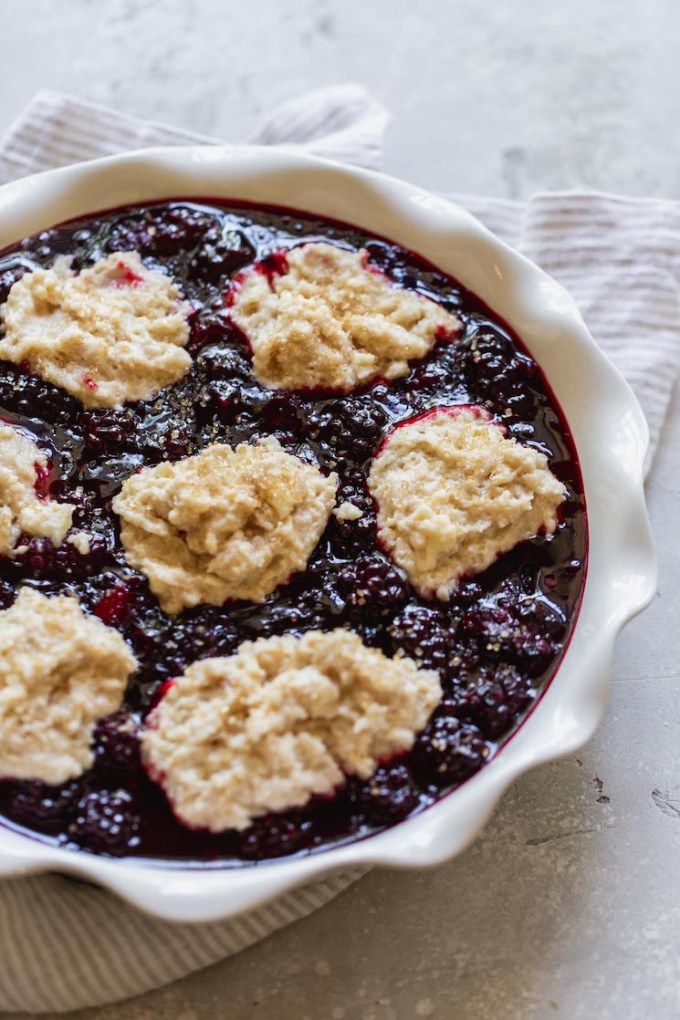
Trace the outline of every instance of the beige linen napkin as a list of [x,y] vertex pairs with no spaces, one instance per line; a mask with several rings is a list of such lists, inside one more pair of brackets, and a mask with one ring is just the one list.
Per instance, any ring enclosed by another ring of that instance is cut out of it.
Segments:
[[[104,891],[51,874],[0,882],[0,1011],[63,1011],[112,1001],[158,987],[238,951],[325,904],[364,872],[356,869],[294,892],[244,917],[204,926],[171,925],[147,918]],[[456,197],[506,241],[518,246],[570,289],[596,339],[633,385],[648,417],[654,452],[680,361],[680,204],[658,200],[637,200],[597,194],[540,195],[525,204],[470,197]],[[69,163],[142,146],[214,141],[179,129],[149,123],[57,93],[39,92],[0,145],[0,181]],[[387,113],[361,86],[344,85],[309,94],[278,107],[248,142],[299,146],[302,150],[368,167],[379,165]]]

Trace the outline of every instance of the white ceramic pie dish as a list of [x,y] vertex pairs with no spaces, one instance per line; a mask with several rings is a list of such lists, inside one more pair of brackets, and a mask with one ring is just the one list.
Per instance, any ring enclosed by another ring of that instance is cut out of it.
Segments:
[[103,858],[86,853],[52,848],[0,825],[0,876],[16,876],[42,871],[59,871],[101,884],[156,916],[185,921],[209,921],[241,912],[334,870],[364,865],[419,867],[436,864],[456,854],[477,835],[504,789],[527,768],[574,751],[592,736],[605,709],[614,641],[621,626],[653,598],[656,579],[655,561],[643,490],[643,465],[648,439],[646,422],[630,387],[596,347],[568,293],[534,265],[498,240],[469,214],[448,201],[392,178],[292,153],[260,148],[222,148],[217,146],[155,149],[99,160],[26,178],[0,188],[0,248],[62,221],[121,205],[177,197],[237,199],[284,206],[349,222],[416,251],[466,285],[516,330],[544,371],[571,427],[582,468],[589,519],[589,563],[581,610],[571,641],[554,679],[527,720],[491,762],[458,789],[422,813],[368,839],[303,857],[235,868],[195,867]]

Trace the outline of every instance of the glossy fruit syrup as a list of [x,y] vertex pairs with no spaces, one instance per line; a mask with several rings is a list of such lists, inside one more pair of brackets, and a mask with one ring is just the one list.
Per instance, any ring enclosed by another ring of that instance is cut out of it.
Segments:
[[[94,736],[95,766],[82,777],[55,789],[39,782],[0,782],[0,811],[6,822],[52,842],[94,852],[233,865],[317,849],[361,837],[421,810],[483,767],[518,725],[554,673],[578,610],[586,556],[586,520],[580,475],[566,426],[539,369],[507,327],[461,286],[404,249],[349,227],[275,210],[179,201],[117,211],[45,231],[0,257],[0,303],[21,274],[67,253],[79,269],[114,251],[138,250],[149,267],[160,267],[177,278],[190,302],[192,372],[151,400],[115,410],[87,410],[61,390],[7,363],[0,363],[0,417],[29,431],[51,459],[50,478],[40,480],[53,496],[75,504],[74,525],[93,534],[89,553],[26,535],[24,553],[0,562],[0,608],[8,608],[22,584],[49,594],[68,594],[126,637],[140,662],[120,711],[99,723]],[[161,685],[201,657],[231,654],[244,639],[347,626],[390,656],[400,649],[440,675],[445,693],[430,723],[409,754],[381,766],[369,783],[351,779],[335,797],[258,821],[246,832],[212,835],[184,828],[174,817],[161,790],[148,779],[140,763],[137,732]],[[235,444],[274,434],[289,451],[340,475],[339,497],[361,507],[364,516],[352,523],[331,519],[306,569],[262,604],[232,603],[220,608],[203,605],[172,618],[161,611],[144,577],[125,563],[111,501],[125,478],[139,468],[192,455],[214,441]],[[393,426],[437,405],[483,403],[517,440],[542,450],[569,491],[557,532],[519,545],[482,574],[462,583],[448,604],[421,599],[377,544],[375,509],[365,484],[370,458]],[[427,295],[458,316],[464,326],[456,342],[443,341],[404,378],[342,397],[266,390],[251,375],[248,349],[229,323],[224,294],[231,278],[256,259],[267,259],[273,273],[281,271],[281,251],[300,241],[320,239],[367,250],[369,264],[388,274],[396,284]]]

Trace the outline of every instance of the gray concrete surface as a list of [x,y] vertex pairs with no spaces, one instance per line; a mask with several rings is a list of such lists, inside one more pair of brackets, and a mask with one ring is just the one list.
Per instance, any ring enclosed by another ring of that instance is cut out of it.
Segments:
[[[654,606],[626,630],[618,645],[611,704],[599,735],[576,757],[542,768],[516,784],[479,841],[458,861],[421,874],[373,873],[317,914],[221,965],[133,1002],[79,1014],[80,1020],[411,1020],[534,1020],[670,1020],[680,1016],[680,705],[680,638],[676,592],[680,574],[677,510],[680,494],[680,408],[674,405],[649,486],[650,507],[662,555],[659,594]],[[680,67],[680,8],[674,0],[509,0],[432,0],[418,4],[391,0],[255,0],[239,4],[222,0],[4,0],[0,5],[0,130],[4,129],[38,87],[63,89],[134,112],[233,139],[244,138],[270,103],[326,83],[357,79],[370,87],[395,114],[386,150],[386,169],[433,188],[517,197],[539,188],[583,186],[680,197]]]

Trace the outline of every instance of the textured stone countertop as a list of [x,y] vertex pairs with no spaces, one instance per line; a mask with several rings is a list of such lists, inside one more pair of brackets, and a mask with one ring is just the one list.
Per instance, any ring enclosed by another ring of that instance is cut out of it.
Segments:
[[[78,1014],[83,1020],[406,1020],[431,1017],[446,1020],[595,1020],[672,1020],[680,1015],[680,763],[680,631],[677,608],[680,556],[676,523],[680,496],[680,407],[673,406],[649,485],[650,508],[661,554],[659,593],[654,605],[628,627],[618,643],[609,711],[597,737],[577,756],[543,767],[515,784],[481,838],[460,859],[423,873],[372,873],[320,912],[221,965],[136,1001]],[[245,5],[228,0],[67,0],[27,0],[2,5],[0,131],[6,127],[40,86],[68,91],[136,113],[235,140],[244,139],[270,103],[327,83],[355,80],[365,83],[396,114],[386,147],[385,169],[433,188],[521,198],[537,188],[584,187],[680,197],[679,74],[680,6],[672,0],[565,0],[561,3],[432,0],[421,5],[394,0],[260,0]]]

